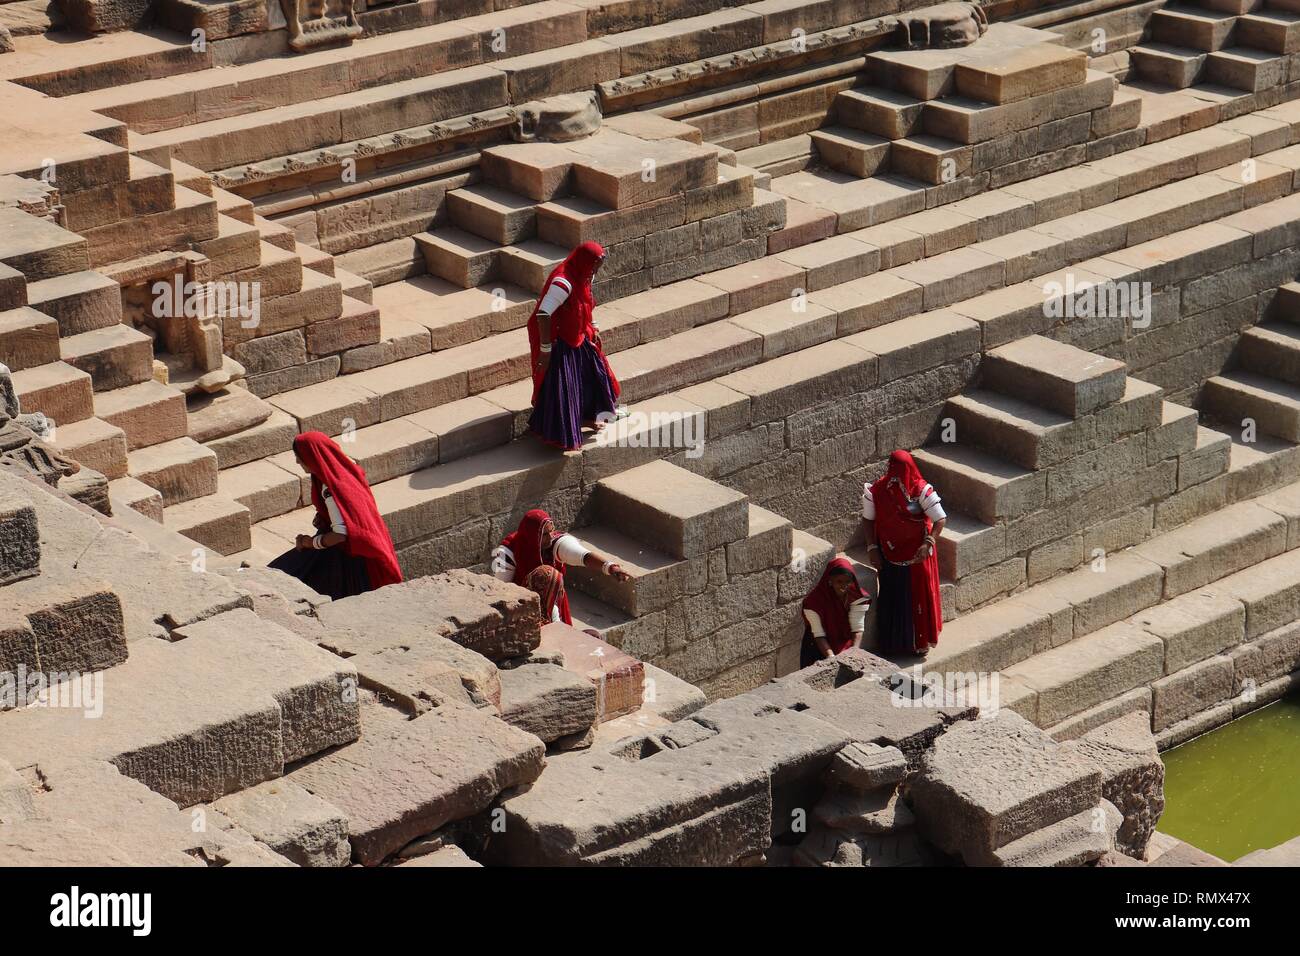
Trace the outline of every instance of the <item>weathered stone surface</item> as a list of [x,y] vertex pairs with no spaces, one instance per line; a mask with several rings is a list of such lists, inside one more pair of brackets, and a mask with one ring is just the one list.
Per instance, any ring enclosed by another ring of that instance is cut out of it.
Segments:
[[35,509],[16,500],[2,500],[0,504],[0,586],[40,573],[40,544]]
[[545,663],[530,663],[523,666],[501,671],[501,719],[550,743],[562,737],[587,731],[597,720],[597,688],[591,682],[559,665]]
[[296,769],[288,779],[347,814],[354,858],[366,866],[376,865],[411,841],[452,821],[468,818],[489,806],[503,790],[536,780],[544,767],[544,747],[539,739],[477,710],[449,703],[409,721],[367,721],[367,730],[360,740]]
[[743,494],[664,461],[656,461],[601,480],[594,495],[599,513],[606,524],[619,529],[648,545],[677,558],[697,557],[723,545],[743,539],[748,533],[748,504]]
[[1150,717],[1145,711],[1135,711],[1094,729],[1065,745],[1101,766],[1103,795],[1122,815],[1123,821],[1115,834],[1115,845],[1118,850],[1137,859],[1143,859],[1147,845],[1163,812],[1165,804],[1163,791],[1164,769],[1151,728]]
[[1121,826],[1123,818],[1113,804],[1103,799],[1099,805],[1022,837],[998,849],[992,856],[998,866],[1079,866],[1096,860],[1114,848],[1116,830]]
[[643,704],[645,668],[642,662],[615,648],[598,638],[563,623],[553,622],[542,628],[538,651],[559,654],[563,661],[563,667],[592,685],[596,692],[597,721],[602,722],[637,711]]
[[900,798],[896,790],[889,789],[868,793],[841,791],[830,794],[814,808],[813,815],[819,822],[831,828],[850,832],[878,835],[906,829],[915,821],[912,812]]
[[920,770],[910,789],[920,832],[944,851],[960,855],[969,863],[986,863],[996,850],[1034,832],[1096,807],[1101,797],[1101,772],[1094,762],[1065,749],[1015,713],[1003,712],[991,720],[959,723],[946,732],[922,759]]
[[902,752],[894,747],[882,747],[876,744],[854,742],[837,753],[828,772],[828,782],[853,790],[866,792],[894,785],[901,781],[907,770],[907,762]]
[[349,865],[350,847],[348,841],[348,821],[341,811],[288,780],[273,780],[223,798],[213,803],[213,808],[273,850],[300,866],[335,867]]
[[793,855],[793,865],[835,867],[916,867],[928,864],[933,855],[921,839],[913,833],[874,835],[854,834],[818,825],[810,828],[808,836],[799,844]]
[[325,605],[318,613],[326,627],[350,629],[367,641],[389,646],[405,637],[412,639],[421,633],[443,636],[494,661],[522,656],[538,646],[540,619],[538,597],[530,591],[485,575],[455,570],[390,586]]

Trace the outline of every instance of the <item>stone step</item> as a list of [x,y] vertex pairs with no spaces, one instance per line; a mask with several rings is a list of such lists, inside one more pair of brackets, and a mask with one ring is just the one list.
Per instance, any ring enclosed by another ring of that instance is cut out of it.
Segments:
[[153,343],[150,337],[127,325],[120,324],[64,337],[60,341],[61,360],[90,374],[95,391],[108,391],[144,382],[152,378],[153,356]]
[[0,212],[0,262],[22,274],[29,283],[90,269],[89,245],[86,239],[13,207],[1,207]]
[[1004,460],[963,445],[930,445],[915,452],[918,466],[944,500],[958,510],[990,525],[1029,513],[1042,507],[1046,499],[1046,473],[1027,470]]
[[1080,422],[1026,401],[986,390],[977,390],[956,396],[948,401],[946,411],[955,421],[959,439],[1031,471],[1055,464],[1075,455],[1086,447],[1091,421]]
[[1177,89],[1184,89],[1195,84],[1205,66],[1208,54],[1197,49],[1153,43],[1134,47],[1129,50],[1132,66],[1142,78]]
[[[290,460],[286,466],[284,458],[292,459],[292,451],[269,458],[221,469],[218,475],[218,496],[227,502],[235,502],[247,510],[250,521],[254,523],[304,507],[308,503],[309,486],[304,480],[301,470]],[[250,544],[246,544],[235,551],[245,550]]]
[[248,550],[251,545],[251,512],[247,507],[220,494],[210,494],[186,501],[167,504],[164,509],[163,526],[223,555],[230,555]]
[[123,508],[132,510],[160,524],[163,522],[164,505],[160,492],[128,475],[109,482],[109,493],[115,515],[120,514]]
[[1001,105],[1081,85],[1085,82],[1089,58],[1079,51],[1051,43],[1038,43],[1015,49],[1000,49],[988,54],[976,54],[962,59],[955,66],[955,85],[957,93],[968,98]]
[[1281,553],[1287,546],[1286,520],[1275,512],[1250,501],[1245,501],[1206,515],[1137,546],[1134,553],[1162,568],[1164,572],[1163,597],[1169,599]]
[[1057,341],[1034,335],[992,350],[986,356],[983,368],[984,386],[1008,395],[1033,394],[1037,403],[1072,419],[1087,415],[1122,398],[1126,387],[1125,364]]
[[94,415],[122,429],[126,436],[129,449],[138,449],[179,438],[187,434],[185,396],[180,392],[154,380],[127,387],[94,395]]
[[13,372],[13,385],[24,412],[42,412],[60,425],[81,421],[95,415],[94,396],[90,374],[60,361]]
[[97,272],[79,271],[31,283],[28,288],[29,304],[51,316],[58,322],[60,335],[69,336],[119,324],[122,320],[121,287],[113,280]]
[[257,426],[269,419],[276,409],[243,388],[230,387],[214,393],[197,393],[188,397],[186,402],[188,425],[188,437],[205,444],[219,440]]
[[1206,381],[1202,391],[1201,400],[1204,407],[1217,417],[1235,423],[1242,428],[1248,427],[1248,419],[1254,422],[1259,432],[1294,443],[1300,442],[1300,387],[1278,379],[1246,371],[1235,371],[1212,377]]
[[130,156],[130,176],[126,182],[109,184],[82,191],[62,194],[61,199],[65,209],[65,226],[70,230],[83,234],[90,229],[115,223],[132,217],[164,213],[172,208],[174,196],[174,178],[171,170],[156,165],[136,156]]
[[748,533],[749,507],[745,495],[664,461],[656,461],[601,480],[593,492],[595,512],[606,527],[620,531],[658,551],[682,559],[696,557],[745,537]]
[[897,140],[921,131],[921,121],[923,102],[899,92],[877,87],[862,87],[838,92],[834,103],[835,117],[840,124],[889,140]]
[[90,265],[95,268],[132,259],[163,250],[186,251],[191,243],[215,238],[219,232],[219,217],[215,201],[200,193],[176,185],[172,209],[131,218],[85,230],[83,234],[87,243]]
[[1245,46],[1234,46],[1225,48],[1209,54],[1206,58],[1203,75],[1206,80],[1232,88],[1254,93],[1273,88],[1284,82],[1287,75],[1288,57]]
[[1210,52],[1220,49],[1227,45],[1239,18],[1231,14],[1193,7],[1165,7],[1154,12],[1149,21],[1150,37],[1162,46]]
[[477,184],[449,191],[446,198],[447,211],[452,223],[463,230],[500,245],[506,245],[535,236],[537,225],[536,202],[528,198],[492,185]]
[[810,133],[813,146],[821,163],[839,171],[863,178],[872,176],[886,168],[893,155],[890,141],[880,136],[847,126],[830,126]]
[[273,456],[290,448],[293,439],[298,433],[297,423],[292,417],[275,408],[264,422],[221,438],[210,439],[204,444],[217,454],[219,467],[223,469]]
[[1076,639],[1065,645],[1045,651],[1006,669],[1004,675],[1036,693],[1036,725],[1050,727],[1082,711],[1160,678],[1164,672],[1164,644],[1159,638],[1122,621]]
[[1300,14],[1283,10],[1258,10],[1236,18],[1234,42],[1241,46],[1262,50],[1276,54],[1289,54],[1300,52]]
[[1300,386],[1300,327],[1288,322],[1271,322],[1245,330],[1238,339],[1236,357],[1242,368],[1260,375],[1280,380]]
[[666,607],[693,593],[699,593],[704,587],[707,574],[697,561],[679,559],[655,550],[617,531],[599,525],[582,528],[578,538],[587,546],[606,555],[621,566],[631,576],[628,581],[622,582],[584,568],[570,568],[566,576],[568,585],[634,617],[641,617]]
[[92,417],[80,421],[58,426],[53,444],[67,455],[83,465],[99,472],[111,481],[124,477],[127,473],[128,463],[126,437],[122,430],[97,418]]
[[211,261],[212,274],[219,276],[243,270],[255,270],[261,263],[260,248],[264,239],[257,226],[217,213],[217,232],[214,237],[193,243],[194,249]]
[[167,507],[201,497],[216,494],[218,486],[218,471],[215,453],[187,437],[183,437],[133,450],[129,457],[129,472],[131,476],[160,491]]
[[0,310],[7,311],[19,308],[28,304],[27,295],[27,283],[23,274],[0,262]]
[[60,361],[58,323],[48,315],[28,306],[19,306],[0,313],[0,356],[12,372]]
[[429,273],[462,288],[477,286],[497,276],[502,247],[499,243],[460,229],[443,228],[436,233],[417,234],[414,238],[424,257],[425,264]]
[[166,79],[193,71],[204,71],[213,65],[212,50],[198,53],[191,48],[191,41],[168,33],[126,31],[101,35],[95,43],[70,45],[56,34],[33,37],[25,41],[23,50],[14,54],[15,62],[4,69],[4,79],[22,80],[24,85],[55,97],[67,97],[88,91],[116,87],[125,77]]
[[293,231],[278,223],[274,222],[259,215],[254,214],[252,223],[265,241],[286,251],[291,252],[295,249],[297,243]]

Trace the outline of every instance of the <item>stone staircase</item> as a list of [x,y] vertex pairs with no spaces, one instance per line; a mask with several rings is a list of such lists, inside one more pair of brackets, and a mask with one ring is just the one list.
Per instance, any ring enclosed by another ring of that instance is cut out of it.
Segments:
[[1202,82],[1253,92],[1274,88],[1287,82],[1290,55],[1300,51],[1300,17],[1292,4],[1270,0],[1206,0],[1200,4],[1168,6],[1154,12],[1149,22],[1150,41],[1130,49],[1133,71],[1143,79],[1179,90]]

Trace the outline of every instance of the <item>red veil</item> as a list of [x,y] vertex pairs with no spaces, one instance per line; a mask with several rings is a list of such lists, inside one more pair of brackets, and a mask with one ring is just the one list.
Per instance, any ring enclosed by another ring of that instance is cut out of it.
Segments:
[[[593,333],[592,319],[594,304],[591,282],[604,249],[598,242],[587,241],[575,248],[566,259],[551,272],[541,290],[535,307],[527,323],[534,383],[533,399],[534,405],[544,378],[538,368],[540,349],[538,310],[548,290],[557,278],[565,278],[570,286],[570,294],[552,317],[552,338],[563,340],[570,347],[579,348]],[[621,388],[601,348],[597,345],[601,359],[605,365],[615,400],[619,396]]]
[[350,555],[364,558],[371,589],[403,581],[391,536],[379,512],[363,469],[347,456],[331,438],[318,430],[298,435],[293,441],[294,450],[312,477],[311,492],[318,528],[329,528],[328,512],[321,494],[322,482],[329,488],[347,528],[347,540],[344,545]]
[[849,628],[847,606],[831,587],[831,577],[838,571],[847,571],[853,578],[854,584],[848,594],[849,603],[867,596],[859,584],[851,562],[844,557],[837,557],[829,562],[818,583],[802,602],[802,607],[818,614],[826,634],[827,642],[835,653],[840,653],[852,644],[853,634]]
[[[870,487],[875,511],[876,537],[885,558],[895,563],[903,563],[912,559],[923,540],[932,531],[932,522],[924,513],[914,514],[909,510],[908,504],[920,498],[926,484],[910,453],[904,450],[895,450],[890,456],[887,473]],[[937,643],[942,626],[942,619],[937,550],[929,558],[910,566],[913,617],[916,651],[920,652]]]
[[[506,536],[501,543],[513,553],[515,564],[515,583],[525,587],[531,573],[540,566],[547,565],[554,568],[562,578],[566,569],[563,563],[554,556],[550,562],[543,561],[543,552],[551,540],[543,541],[544,526],[552,521],[549,514],[543,509],[533,509],[526,513],[515,531]],[[561,591],[557,602],[563,623],[572,624],[567,592]],[[543,623],[550,623],[549,616]]]

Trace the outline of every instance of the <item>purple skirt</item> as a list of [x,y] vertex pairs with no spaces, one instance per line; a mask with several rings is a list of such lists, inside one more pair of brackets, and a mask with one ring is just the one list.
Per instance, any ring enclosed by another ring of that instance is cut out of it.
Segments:
[[611,415],[617,410],[611,382],[599,352],[589,339],[576,349],[557,339],[553,344],[550,364],[542,383],[530,421],[530,430],[546,443],[568,450],[582,448],[583,438],[581,429],[584,421],[595,421],[602,413]]

